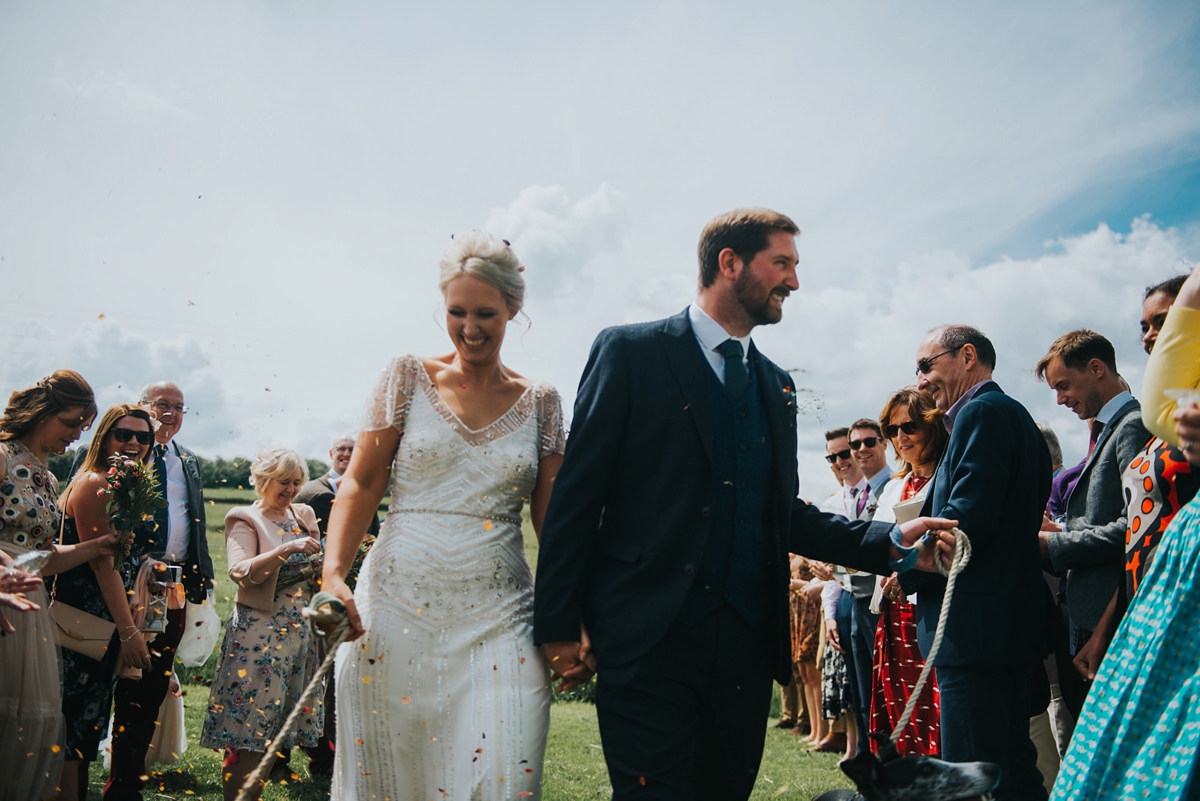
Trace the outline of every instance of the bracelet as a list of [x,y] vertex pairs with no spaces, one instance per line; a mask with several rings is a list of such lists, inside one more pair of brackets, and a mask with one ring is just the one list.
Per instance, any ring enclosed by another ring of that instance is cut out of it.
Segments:
[[133,637],[137,635],[140,631],[136,631],[128,637],[119,639],[120,644],[125,644],[132,640]]
[[120,632],[122,632],[131,628],[137,629],[139,627],[135,625],[130,625],[132,626],[128,626],[121,629]]

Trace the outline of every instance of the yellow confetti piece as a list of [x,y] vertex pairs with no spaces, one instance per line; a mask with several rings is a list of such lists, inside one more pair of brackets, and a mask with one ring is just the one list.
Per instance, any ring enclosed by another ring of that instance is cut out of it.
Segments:
[[487,531],[493,530],[494,526],[491,520],[486,520],[483,525],[484,529]]
[[58,745],[56,744],[51,746],[51,748],[52,752],[56,754],[60,752],[62,748]]
[[411,703],[411,698],[407,696],[406,696],[401,699],[402,703],[403,704],[407,705]]
[[247,671],[244,669],[239,669],[236,674],[240,677],[238,678],[243,678],[247,675]]
[[371,680],[371,676],[364,676],[362,679],[362,683],[367,684],[369,684]]

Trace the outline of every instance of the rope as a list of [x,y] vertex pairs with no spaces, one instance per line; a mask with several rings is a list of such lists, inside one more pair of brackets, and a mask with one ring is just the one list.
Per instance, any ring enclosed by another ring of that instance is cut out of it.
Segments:
[[[351,629],[344,604],[333,595],[322,591],[315,595],[307,608],[302,613],[307,620],[311,635],[328,639],[326,656],[285,721],[280,731],[271,741],[257,767],[247,778],[235,801],[253,801],[275,761],[266,756],[276,753],[282,741],[292,736],[298,728],[301,713],[321,688],[322,683],[334,663],[338,647],[347,639]],[[333,622],[335,628],[327,636],[317,625]],[[326,605],[329,611],[320,611]]]
[[939,571],[947,580],[935,634],[923,667],[911,693],[903,713],[890,737],[892,744],[898,742],[910,721],[919,698],[932,671],[934,662],[942,641],[957,577],[967,565],[971,557],[971,547],[969,539],[959,528],[952,528],[951,532],[955,537],[955,546],[951,568],[946,570],[939,555],[935,557],[935,563]]

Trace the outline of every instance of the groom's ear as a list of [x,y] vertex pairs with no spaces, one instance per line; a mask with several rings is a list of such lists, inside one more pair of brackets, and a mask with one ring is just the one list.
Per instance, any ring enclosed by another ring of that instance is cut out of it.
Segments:
[[730,281],[734,281],[743,265],[742,260],[733,249],[728,247],[721,250],[717,258],[719,274]]

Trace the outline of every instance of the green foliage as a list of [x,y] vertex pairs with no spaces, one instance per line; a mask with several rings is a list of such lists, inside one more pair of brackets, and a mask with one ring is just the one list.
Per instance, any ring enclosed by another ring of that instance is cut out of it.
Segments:
[[330,465],[318,459],[306,459],[309,477],[309,480],[319,478],[329,471]]
[[199,462],[203,484],[204,488],[250,488],[250,468],[251,460],[243,457],[236,457],[231,460],[227,460],[221,457],[210,460],[203,457],[197,457]]
[[78,448],[72,448],[67,450],[62,454],[50,454],[47,460],[48,466],[50,470],[57,478],[61,489],[65,488],[68,477],[76,456],[80,449]]

